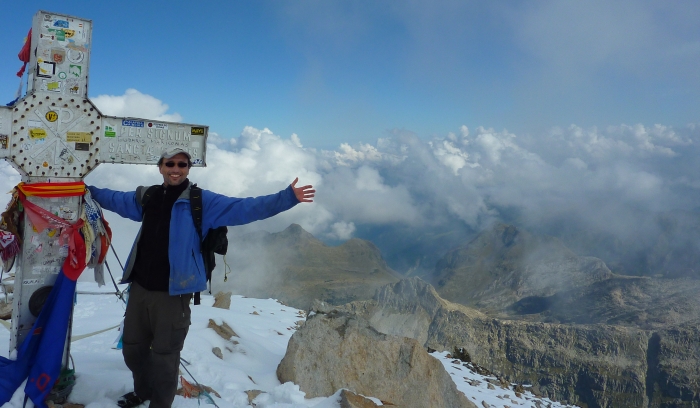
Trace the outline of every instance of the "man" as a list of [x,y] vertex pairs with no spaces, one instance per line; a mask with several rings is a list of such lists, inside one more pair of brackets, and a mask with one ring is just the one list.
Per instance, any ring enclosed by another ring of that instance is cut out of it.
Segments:
[[[93,198],[104,208],[142,224],[127,261],[122,282],[131,284],[124,322],[123,341],[123,354],[126,365],[132,372],[135,391],[125,394],[117,403],[122,408],[133,408],[150,399],[150,408],[171,407],[176,392],[180,355],[190,323],[190,303],[193,293],[205,290],[207,285],[206,274],[200,247],[200,239],[193,222],[189,198],[191,184],[187,178],[191,164],[191,156],[183,149],[174,148],[164,151],[158,163],[159,170],[163,178],[163,184],[148,200],[144,207],[141,203],[144,186],[133,192],[120,192],[88,186]],[[315,192],[310,185],[296,188],[298,177],[289,187],[275,194],[253,198],[231,198],[202,189],[202,218],[201,229],[203,234],[215,227],[240,225],[267,218],[289,209],[301,202],[312,202]]]

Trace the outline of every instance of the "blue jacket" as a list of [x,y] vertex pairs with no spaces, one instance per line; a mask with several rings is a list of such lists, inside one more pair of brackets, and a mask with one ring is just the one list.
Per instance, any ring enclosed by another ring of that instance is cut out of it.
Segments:
[[[193,221],[189,198],[191,184],[180,196],[173,206],[171,216],[168,253],[170,265],[169,294],[174,295],[198,292],[206,290],[207,284],[203,258],[200,249],[200,241]],[[270,217],[287,210],[299,203],[290,185],[288,188],[275,194],[252,198],[239,198],[229,197],[206,190],[202,190],[202,230],[203,234],[215,227],[241,225]],[[143,219],[141,200],[143,186],[132,192],[122,192],[88,186],[93,198],[105,209],[112,211],[123,217],[139,222]],[[137,244],[141,235],[139,231],[129,255],[121,283],[131,283],[130,275],[136,258]]]

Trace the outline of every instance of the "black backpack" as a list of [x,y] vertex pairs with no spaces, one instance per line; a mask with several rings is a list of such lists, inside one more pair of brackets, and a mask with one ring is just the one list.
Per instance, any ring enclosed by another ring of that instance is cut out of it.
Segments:
[[[207,280],[210,284],[212,273],[216,265],[215,260],[215,254],[226,255],[228,244],[227,236],[228,228],[225,226],[209,229],[205,238],[202,240],[202,215],[203,211],[202,196],[202,190],[194,183],[190,189],[190,203],[193,221],[200,240],[200,248],[204,262]],[[147,188],[141,198],[141,203],[144,208],[152,196],[161,185],[154,185]],[[200,305],[200,292],[194,293],[194,305]]]

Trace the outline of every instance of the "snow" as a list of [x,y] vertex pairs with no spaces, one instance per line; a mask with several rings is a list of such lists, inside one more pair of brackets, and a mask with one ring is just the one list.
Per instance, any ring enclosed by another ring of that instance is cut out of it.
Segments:
[[[192,323],[181,356],[187,363],[181,373],[187,382],[209,386],[221,396],[210,395],[218,407],[250,407],[246,390],[263,390],[253,401],[258,408],[301,408],[305,407],[328,408],[340,408],[340,389],[333,396],[307,399],[297,384],[289,383],[281,384],[276,376],[276,368],[283,357],[290,337],[305,318],[305,312],[282,304],[274,299],[260,299],[232,296],[230,310],[212,307],[214,297],[202,294],[202,305],[192,307]],[[78,282],[77,300],[75,305],[71,349],[76,375],[76,383],[68,402],[83,404],[88,408],[115,408],[118,397],[132,390],[131,375],[123,362],[121,351],[114,348],[124,311],[124,303],[108,290],[107,286],[98,289],[95,282]],[[480,407],[536,407],[538,403],[544,406],[560,407],[564,405],[526,393],[517,396],[513,390],[496,386],[489,390],[488,381],[496,378],[477,374],[469,369],[469,364],[448,357],[446,353],[433,352],[433,356],[441,361],[454,380],[458,389]],[[210,319],[218,325],[226,322],[238,336],[226,341],[209,327]],[[177,395],[172,407],[198,407],[209,402],[205,399],[187,398]],[[23,384],[2,408],[21,408],[24,401]],[[0,355],[8,357],[10,332],[0,327]],[[216,347],[220,348],[223,359],[218,358],[211,350]],[[380,406],[380,399],[367,396]],[[33,405],[29,400],[28,407]]]

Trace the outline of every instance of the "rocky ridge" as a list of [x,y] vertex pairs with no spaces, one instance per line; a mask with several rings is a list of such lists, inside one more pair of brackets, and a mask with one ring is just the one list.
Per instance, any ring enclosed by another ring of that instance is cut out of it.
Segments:
[[555,400],[587,407],[696,407],[700,402],[700,376],[697,371],[700,361],[700,330],[692,325],[649,331],[632,328],[606,325],[567,325],[494,319],[478,311],[442,299],[433,287],[417,278],[411,278],[383,287],[372,301],[355,302],[345,305],[342,309],[365,317],[375,329],[383,333],[414,338],[425,346],[439,350],[453,350],[458,346],[467,351],[474,361],[512,382],[533,384],[534,391]]
[[526,231],[507,224],[496,224],[491,229],[484,231],[465,246],[451,250],[438,262],[430,282],[445,299],[484,310],[501,311],[521,299],[534,296],[543,297],[550,296],[562,291],[584,286],[611,278],[613,274],[601,259],[590,257],[579,257],[554,237],[532,235]]
[[619,275],[611,272],[599,258],[577,256],[556,238],[534,235],[512,225],[496,224],[462,247],[449,251],[436,266],[435,274],[429,280],[441,296],[448,300],[477,308],[495,317],[553,323],[593,324],[600,323],[652,330],[683,324],[697,324],[700,320],[700,280],[688,278],[675,279]]
[[[417,279],[399,281],[395,273],[387,268],[375,246],[366,241],[352,240],[338,247],[329,248],[295,224],[280,234],[259,234],[237,246],[245,256],[241,262],[265,266],[263,285],[238,292],[246,295],[275,297],[305,308],[316,298],[336,305],[353,300],[342,308],[368,320],[374,329],[386,334],[413,338],[426,347],[450,351],[462,346],[481,365],[515,383],[532,383],[536,392],[558,401],[593,407],[696,407],[700,398],[698,328],[700,320],[700,281],[689,279],[665,279],[616,275],[600,259],[578,256],[555,238],[534,235],[510,225],[497,224],[463,247],[450,251],[440,262],[432,279],[437,288]],[[240,273],[236,285],[259,271]]]
[[[227,282],[213,282],[217,289],[254,297],[275,298],[291,306],[304,309],[309,307],[314,299],[322,299],[333,304],[343,304],[351,301],[371,299],[376,289],[386,284],[396,282],[402,277],[387,266],[378,248],[371,242],[359,239],[352,239],[336,247],[327,246],[297,224],[293,224],[279,233],[260,232],[231,239],[226,260],[233,270]],[[216,271],[213,279],[221,279],[222,273]],[[216,265],[220,270],[224,265]]]

